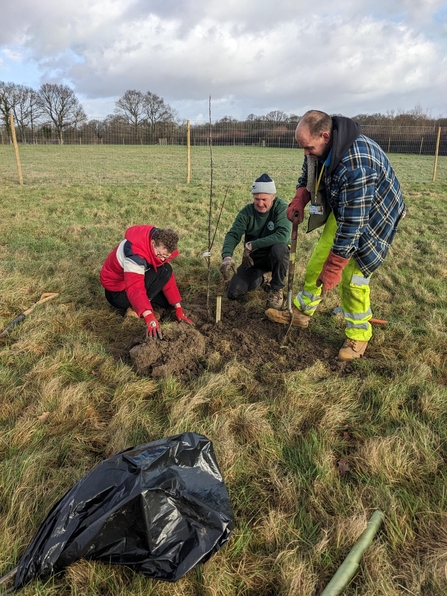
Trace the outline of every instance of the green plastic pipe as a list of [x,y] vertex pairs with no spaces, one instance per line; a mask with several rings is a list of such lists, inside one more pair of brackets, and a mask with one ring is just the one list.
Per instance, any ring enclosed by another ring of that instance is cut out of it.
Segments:
[[370,545],[382,522],[384,515],[381,511],[376,510],[371,517],[364,532],[361,535],[331,580],[320,596],[338,596],[348,584],[355,574],[358,568],[360,560],[364,552]]

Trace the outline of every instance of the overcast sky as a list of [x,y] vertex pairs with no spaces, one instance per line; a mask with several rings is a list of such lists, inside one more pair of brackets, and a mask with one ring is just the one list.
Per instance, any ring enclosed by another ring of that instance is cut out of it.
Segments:
[[447,2],[443,0],[322,0],[316,2],[293,0],[56,0],[16,0],[2,3],[0,35],[0,81],[22,84],[38,89],[45,82],[66,83],[75,91],[89,118],[101,118],[113,112],[116,100],[128,89],[154,92],[176,109],[181,119],[208,120],[208,97],[212,96],[212,119],[216,120],[226,115],[243,120],[250,114],[263,115],[274,109],[301,115],[310,108],[351,116],[363,113],[408,111],[418,106],[433,117],[447,114]]

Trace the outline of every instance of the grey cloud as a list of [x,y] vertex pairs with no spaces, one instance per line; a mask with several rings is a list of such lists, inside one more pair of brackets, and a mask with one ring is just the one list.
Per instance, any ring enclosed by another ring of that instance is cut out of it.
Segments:
[[[147,19],[151,14],[163,20],[178,21],[178,34],[181,38],[198,23],[208,19],[220,25],[229,23],[242,31],[250,31],[256,33],[266,31],[281,23],[311,19],[315,15],[338,16],[355,19],[366,14],[373,14],[378,18],[384,16],[399,19],[406,19],[410,22],[419,24],[430,21],[435,11],[443,6],[443,0],[432,0],[428,3],[417,0],[346,0],[342,3],[335,3],[331,0],[321,0],[316,7],[298,3],[294,0],[279,0],[275,2],[260,3],[254,0],[207,0],[140,0],[136,2],[99,0],[85,0],[61,2],[57,0],[18,0],[6,3],[2,10],[2,27],[0,33],[0,44],[10,43],[15,37],[26,34],[31,44],[45,51],[45,47],[51,47],[53,41],[59,46],[59,30],[69,28],[77,29],[76,24],[79,23],[78,36],[84,27],[91,31],[92,22],[98,22],[96,33],[101,29],[100,22],[95,16],[101,16],[104,25],[132,23]],[[71,43],[73,31],[65,37],[66,43]]]
[[[25,43],[40,65],[42,82],[57,77],[70,81],[76,92],[89,100],[121,96],[126,89],[150,90],[162,96],[172,105],[193,109],[211,94],[216,99],[216,108],[242,112],[265,113],[273,109],[297,113],[310,104],[334,106],[332,111],[341,112],[346,108],[355,112],[384,110],[382,106],[390,102],[389,108],[410,102],[413,107],[428,90],[436,103],[445,80],[438,67],[445,57],[445,49],[423,32],[423,26],[430,31],[434,13],[442,4],[442,0],[421,3],[411,0],[347,0],[341,4],[323,0],[313,9],[290,0],[262,4],[253,0],[228,0],[224,3],[216,0],[141,0],[137,2],[98,0],[57,3],[53,0],[17,0],[8,4],[2,18],[6,24],[0,33],[0,43]],[[5,27],[10,33],[6,40]]]

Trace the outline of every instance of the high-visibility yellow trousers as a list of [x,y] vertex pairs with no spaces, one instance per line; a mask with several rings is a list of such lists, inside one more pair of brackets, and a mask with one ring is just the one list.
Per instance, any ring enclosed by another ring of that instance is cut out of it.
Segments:
[[[342,308],[346,325],[345,333],[348,338],[361,341],[369,341],[372,335],[372,327],[369,321],[372,316],[370,305],[370,276],[365,278],[352,257],[342,272],[342,280],[338,287],[340,295]],[[316,287],[316,281],[333,245],[337,223],[332,212],[325,224],[323,231],[307,264],[303,290],[297,294],[294,300],[295,306],[307,315],[312,316],[315,312],[322,299],[321,294],[321,287]]]

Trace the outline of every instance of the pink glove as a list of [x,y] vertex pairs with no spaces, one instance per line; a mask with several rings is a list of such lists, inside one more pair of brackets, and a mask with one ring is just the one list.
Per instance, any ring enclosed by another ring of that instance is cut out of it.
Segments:
[[305,207],[311,199],[309,191],[304,187],[299,187],[296,191],[295,196],[289,204],[286,211],[286,215],[289,220],[293,222],[297,219],[298,224],[302,223],[304,219],[304,209]]
[[151,337],[149,338],[157,339],[157,337],[162,340],[162,334],[160,329],[160,325],[156,318],[155,319],[154,313],[151,311],[143,317],[145,322],[147,326],[146,337]]
[[342,279],[342,272],[344,268],[348,263],[350,259],[343,258],[335,254],[331,251],[324,264],[321,272],[316,282],[317,287],[323,285],[322,289],[321,296],[325,296],[328,292],[339,284]]
[[186,317],[184,313],[183,312],[182,308],[180,305],[175,307],[175,312],[177,319],[179,323],[183,321],[191,325],[194,325],[193,321]]

